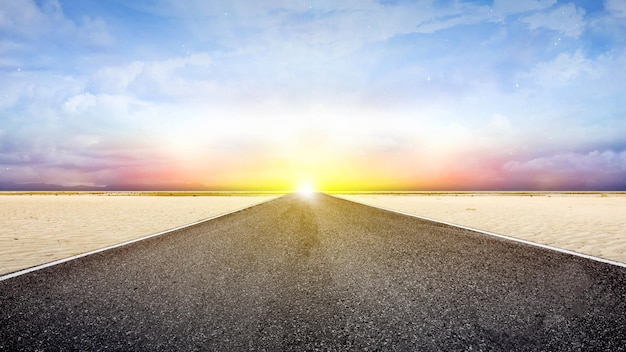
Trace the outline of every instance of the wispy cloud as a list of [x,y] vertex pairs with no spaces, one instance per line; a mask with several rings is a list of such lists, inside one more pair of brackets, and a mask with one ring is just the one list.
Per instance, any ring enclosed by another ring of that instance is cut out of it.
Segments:
[[[547,12],[538,12],[521,19],[521,21],[527,24],[530,30],[536,30],[545,29],[554,31],[556,34],[575,38],[583,33],[585,24],[584,17],[585,11],[574,4],[570,3],[565,5],[556,7]],[[555,45],[559,44],[560,39],[556,38]]]
[[595,150],[587,153],[567,153],[544,156],[522,161],[510,161],[503,165],[503,171],[514,183],[518,183],[520,187],[546,189],[560,188],[565,189],[577,189],[600,190],[623,189],[626,176],[626,151],[617,152],[610,150],[599,151]]

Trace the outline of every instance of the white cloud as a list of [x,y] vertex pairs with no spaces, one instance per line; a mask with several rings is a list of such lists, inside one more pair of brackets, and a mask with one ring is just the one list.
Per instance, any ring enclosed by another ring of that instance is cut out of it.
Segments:
[[207,94],[216,90],[216,85],[211,80],[211,73],[212,61],[210,55],[203,53],[200,53],[188,56],[169,59],[162,61],[148,62],[143,64],[141,71],[136,76],[134,80],[127,85],[132,94],[133,93],[149,97],[159,97],[196,98]]
[[567,153],[535,158],[524,161],[510,161],[503,165],[503,170],[508,172],[515,173],[541,172],[546,171],[571,173],[580,175],[626,173],[626,151],[618,152],[609,150],[603,151],[599,151],[595,150],[585,154],[581,153]]
[[[431,0],[398,2],[392,6],[387,6],[375,1],[279,1],[215,1],[211,2],[163,0],[128,4],[124,5],[165,16],[181,17],[188,21],[190,30],[199,40],[223,43],[225,47],[231,47],[235,40],[239,51],[261,47],[265,50],[287,51],[291,55],[311,56],[315,51],[324,50],[326,54],[332,53],[341,55],[352,52],[367,43],[384,41],[395,36],[413,33],[431,33],[444,29],[487,21],[493,22],[510,15],[543,9],[554,5],[557,0],[508,1],[504,0],[496,1],[493,7],[476,5],[463,2],[452,2],[444,6],[434,6]],[[240,30],[253,34],[241,37]]]
[[568,4],[551,9],[546,12],[538,12],[521,19],[522,22],[527,24],[530,30],[534,30],[544,28],[558,32],[562,35],[577,38],[583,31],[585,26],[585,22],[583,18],[585,13],[583,9],[578,8],[573,4]]
[[113,38],[108,32],[106,23],[100,19],[83,18],[82,23],[76,23],[68,19],[64,14],[61,6],[57,0],[45,0],[40,5],[33,0],[14,1],[3,1],[0,5],[0,31],[20,36],[30,40],[44,39],[48,40],[55,37],[88,45],[101,46],[108,46],[113,42]]
[[211,80],[211,71],[213,63],[211,56],[205,53],[198,53],[187,56],[172,58],[160,61],[148,61],[144,62],[138,61],[123,65],[104,67],[94,74],[92,80],[95,87],[102,93],[115,95],[128,93],[135,96],[161,98],[166,97],[193,98],[216,89]]
[[487,132],[498,134],[512,131],[512,124],[510,120],[506,115],[498,113],[494,113],[492,117],[487,124],[486,128]]
[[580,50],[573,53],[562,53],[552,60],[548,62],[542,62],[536,65],[524,78],[534,82],[539,85],[547,87],[557,87],[566,85],[581,76],[595,74],[593,61],[585,57]]
[[380,6],[376,1],[368,0],[323,1],[295,0],[251,1],[240,0],[220,1],[213,1],[209,2],[200,0],[181,1],[173,0],[157,0],[148,2],[144,1],[124,2],[124,5],[140,10],[164,16],[189,18],[208,17],[229,16],[258,17],[270,13],[293,12],[304,12],[308,11],[327,12],[349,10],[357,8],[366,8],[374,6]]
[[81,42],[98,47],[106,47],[111,46],[114,42],[113,36],[109,33],[107,24],[101,19],[97,18],[83,17],[81,23],[77,25],[75,31]]
[[626,1],[622,0],[606,0],[605,3],[605,8],[612,14],[617,17],[626,17]]
[[49,6],[46,6],[48,12],[44,13],[42,8],[39,8],[35,2],[31,0],[23,1],[4,1],[0,6],[0,29],[5,32],[11,32],[16,33],[30,37],[39,35],[45,32],[46,27],[50,26],[50,22],[53,22],[59,18],[58,10],[59,12],[58,1],[48,2]]
[[113,94],[117,93],[121,93],[125,91],[130,83],[133,82],[142,71],[145,65],[143,62],[132,62],[132,63],[125,65],[103,67],[95,74],[92,80],[95,86],[101,91]]
[[81,113],[90,108],[96,105],[96,97],[89,93],[83,93],[74,96],[67,100],[63,107],[65,111],[71,114],[77,114]]
[[510,14],[521,13],[549,8],[550,7],[557,3],[557,0],[527,0],[523,1],[517,0],[494,0],[494,11],[499,14],[503,14],[506,15]]
[[617,152],[610,150],[601,151],[595,150],[588,153],[563,153],[543,156],[521,161],[510,161],[501,167],[502,175],[510,184],[522,189],[562,189],[597,190],[601,189],[618,190],[626,187],[626,151]]
[[82,80],[68,75],[63,75],[46,72],[16,71],[5,73],[0,72],[0,107],[8,108],[6,117],[11,113],[18,112],[21,116],[27,111],[32,115],[28,117],[35,120],[49,116],[49,109],[54,109],[63,105],[69,97],[81,93],[84,88],[84,84]]

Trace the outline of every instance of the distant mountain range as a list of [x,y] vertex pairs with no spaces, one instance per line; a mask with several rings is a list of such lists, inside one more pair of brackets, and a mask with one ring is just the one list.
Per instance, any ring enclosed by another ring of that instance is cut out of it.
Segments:
[[102,186],[88,186],[84,185],[70,186],[66,186],[54,184],[42,183],[4,183],[0,182],[0,191],[51,191],[134,191],[218,191],[223,189],[210,188],[202,184],[196,183],[174,183],[152,184],[117,184]]
[[[256,192],[261,189],[235,189],[215,187],[209,187],[200,183],[170,183],[148,184],[115,184],[103,186],[89,186],[83,185],[71,186],[43,183],[22,183],[0,182],[0,191],[37,192],[110,192],[116,191],[139,192],[147,192],[154,191],[158,192],[177,191],[249,191]],[[569,192],[626,192],[626,185],[620,187],[592,189],[567,189],[545,190],[508,189],[496,190],[468,189],[458,188],[460,189],[435,189],[413,190],[394,190],[397,191],[458,191],[462,192],[483,191],[519,191]]]

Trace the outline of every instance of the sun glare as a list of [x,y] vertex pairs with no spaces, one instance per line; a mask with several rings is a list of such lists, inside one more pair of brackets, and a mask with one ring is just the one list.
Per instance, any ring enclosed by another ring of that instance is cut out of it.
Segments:
[[299,193],[306,196],[312,195],[315,191],[314,186],[309,182],[301,182],[298,186],[298,193]]

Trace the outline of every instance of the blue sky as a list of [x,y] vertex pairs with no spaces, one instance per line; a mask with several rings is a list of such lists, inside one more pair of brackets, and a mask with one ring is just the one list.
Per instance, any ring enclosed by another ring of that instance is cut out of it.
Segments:
[[4,0],[0,10],[0,183],[44,182],[67,185],[191,182],[222,188],[287,188],[306,179],[326,189],[459,189],[614,190],[626,188],[626,1],[495,0],[491,1],[193,1],[156,0],[54,1]]

